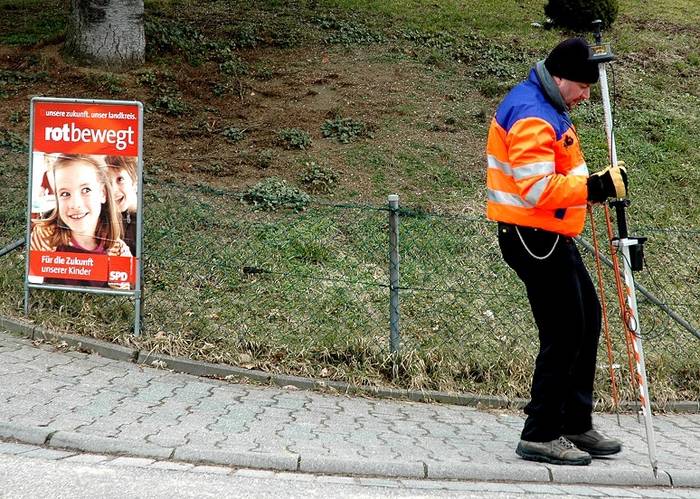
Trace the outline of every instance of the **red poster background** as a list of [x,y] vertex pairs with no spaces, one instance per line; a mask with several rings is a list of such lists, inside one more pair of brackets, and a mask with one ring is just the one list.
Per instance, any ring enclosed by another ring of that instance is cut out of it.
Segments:
[[111,284],[120,284],[129,283],[132,289],[135,284],[136,258],[98,254],[42,251],[32,250],[30,256],[29,275],[50,278],[107,282]]
[[[138,157],[139,153],[139,128],[141,121],[142,107],[135,103],[120,104],[111,102],[81,102],[32,100],[33,123],[32,144],[32,153],[105,155]],[[128,283],[130,289],[134,289],[138,264],[136,254],[130,257],[110,256],[103,254],[40,251],[29,248],[29,276],[48,278],[85,281],[85,287],[94,287],[96,282],[108,283],[110,287],[121,289]],[[31,185],[33,201],[35,193],[41,190],[41,186]],[[33,185],[38,181],[33,179]]]

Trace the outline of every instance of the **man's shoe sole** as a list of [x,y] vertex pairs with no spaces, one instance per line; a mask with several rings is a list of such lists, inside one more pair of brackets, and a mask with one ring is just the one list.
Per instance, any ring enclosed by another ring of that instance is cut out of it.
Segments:
[[611,449],[604,449],[604,450],[589,448],[577,444],[577,447],[581,450],[589,453],[593,457],[601,457],[613,455],[621,452],[622,448],[621,446],[617,448]]
[[538,453],[531,453],[523,449],[519,444],[516,449],[516,454],[526,460],[541,462],[558,465],[575,465],[579,466],[588,465],[591,463],[591,457],[584,457],[578,460],[563,460],[555,458]]

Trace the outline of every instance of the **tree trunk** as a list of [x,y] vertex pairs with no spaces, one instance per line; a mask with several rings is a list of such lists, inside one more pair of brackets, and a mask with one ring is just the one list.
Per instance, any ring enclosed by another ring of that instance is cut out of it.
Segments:
[[69,53],[79,58],[105,65],[114,65],[124,67],[142,64],[145,60],[144,7],[144,0],[71,0],[71,18],[66,38],[66,48]]

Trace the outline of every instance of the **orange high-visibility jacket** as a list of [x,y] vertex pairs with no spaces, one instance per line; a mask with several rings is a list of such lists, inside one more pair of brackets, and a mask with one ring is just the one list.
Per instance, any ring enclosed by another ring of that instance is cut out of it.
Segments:
[[559,111],[547,97],[533,68],[528,79],[512,89],[499,106],[491,123],[487,146],[487,187],[488,191],[487,216],[490,220],[543,229],[568,236],[577,236],[583,229],[586,213],[588,171],[575,129],[566,112]]

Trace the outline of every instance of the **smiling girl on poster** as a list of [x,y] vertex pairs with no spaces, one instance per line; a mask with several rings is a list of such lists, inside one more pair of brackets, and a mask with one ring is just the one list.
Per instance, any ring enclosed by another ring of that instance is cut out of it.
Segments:
[[[121,215],[116,205],[107,172],[107,167],[101,156],[73,154],[59,154],[49,166],[48,177],[56,197],[57,206],[46,219],[34,221],[30,242],[31,250],[73,253],[102,254],[110,256],[133,256],[122,238]],[[79,281],[71,279],[49,278],[44,283],[71,285],[106,286],[129,289],[128,283],[115,284],[96,281]]]

